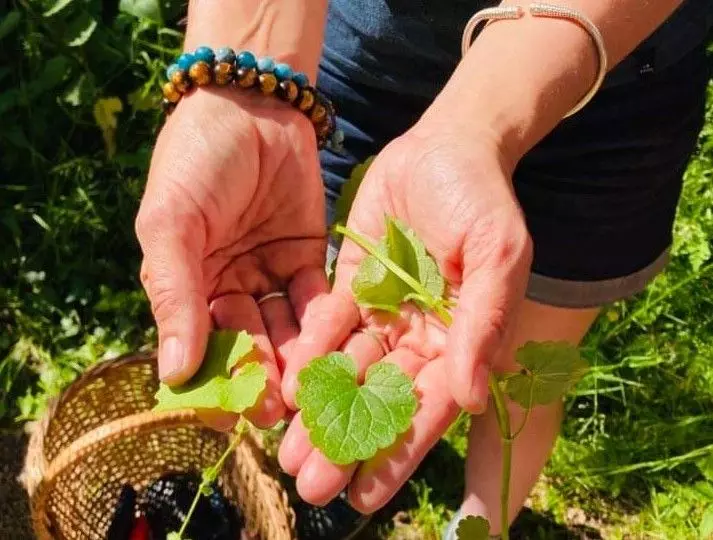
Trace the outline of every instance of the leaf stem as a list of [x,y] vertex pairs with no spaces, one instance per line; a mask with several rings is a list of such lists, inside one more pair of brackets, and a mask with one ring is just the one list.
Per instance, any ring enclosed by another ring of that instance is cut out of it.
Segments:
[[501,434],[503,448],[501,482],[501,495],[500,499],[501,507],[501,540],[509,540],[509,495],[512,457],[512,444],[514,439],[511,432],[509,413],[505,402],[505,398],[498,381],[496,377],[491,373],[489,377],[489,386],[493,399],[496,410],[496,416],[499,430]]
[[434,297],[425,287],[386,255],[380,252],[375,245],[361,235],[340,224],[334,225],[334,231],[345,236],[378,260],[390,271],[408,285],[421,296],[425,299],[446,326],[450,325],[452,321],[452,317],[443,304],[443,299]]
[[[215,470],[216,474],[221,470],[227,458],[234,452],[248,428],[248,422],[243,415],[241,416],[234,430],[234,436],[228,447],[212,468]],[[199,501],[204,489],[210,486],[212,480],[203,474],[202,480],[195,495],[187,514],[178,533],[178,539],[181,540],[191,519]]]
[[[495,405],[497,422],[502,441],[502,453],[501,494],[500,498],[501,512],[501,540],[509,540],[509,497],[512,461],[512,446],[514,438],[521,432],[529,416],[529,407],[524,422],[514,436],[511,431],[510,418],[506,403],[504,394],[495,375],[490,372],[488,384]],[[427,300],[430,306],[446,327],[450,327],[452,323],[452,316],[446,307],[449,301],[442,299],[436,299],[416,280],[398,265],[381,252],[367,239],[355,232],[340,224],[336,224],[333,229],[336,233],[344,235],[382,263],[389,270]]]

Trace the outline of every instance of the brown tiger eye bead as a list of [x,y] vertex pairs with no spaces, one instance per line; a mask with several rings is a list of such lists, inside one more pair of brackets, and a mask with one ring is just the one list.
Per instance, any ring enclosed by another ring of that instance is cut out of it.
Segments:
[[165,113],[168,114],[172,113],[176,106],[176,103],[169,101],[170,100],[164,98],[162,101],[162,108]]
[[212,79],[212,73],[210,65],[204,61],[197,61],[189,68],[189,77],[197,86],[204,86],[209,84]]
[[327,116],[327,111],[325,107],[321,104],[317,103],[312,109],[310,113],[310,118],[314,125],[319,124],[323,122]]
[[301,111],[305,112],[310,110],[313,106],[315,101],[315,95],[311,90],[307,89],[303,89],[300,91],[300,95],[298,103],[298,107]]
[[175,86],[172,82],[168,81],[163,85],[162,90],[164,96],[166,100],[170,101],[172,103],[176,103],[180,100],[182,95]]
[[191,82],[186,72],[182,70],[178,70],[173,73],[171,77],[171,81],[176,89],[181,93],[184,94],[189,90],[191,86]]
[[277,91],[280,98],[287,102],[292,103],[296,100],[298,96],[299,90],[297,86],[293,81],[289,80],[284,80],[279,83]]
[[277,79],[274,74],[268,73],[262,73],[259,77],[260,88],[263,94],[268,95],[272,94],[276,90],[277,86]]
[[236,81],[239,86],[243,88],[247,88],[252,87],[256,83],[257,79],[257,70],[254,68],[241,68],[237,70]]
[[328,119],[326,119],[315,126],[315,130],[317,134],[318,139],[326,139],[330,132],[331,128],[331,124]]
[[217,85],[223,86],[229,84],[233,79],[235,75],[235,64],[228,62],[220,62],[215,65],[214,70],[214,79]]

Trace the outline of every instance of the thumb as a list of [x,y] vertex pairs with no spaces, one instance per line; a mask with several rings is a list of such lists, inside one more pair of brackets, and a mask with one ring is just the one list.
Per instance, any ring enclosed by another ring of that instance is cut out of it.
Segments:
[[136,230],[144,255],[141,273],[141,279],[150,301],[152,311],[158,327],[159,342],[158,369],[160,379],[169,384],[181,384],[193,376],[198,369],[204,354],[211,323],[202,272],[202,254],[205,235],[200,233],[203,229],[203,222],[201,217],[192,213],[180,213],[177,207],[165,204],[152,209],[143,203],[136,220]]
[[[453,375],[450,379],[450,388],[453,399],[464,409],[474,415],[485,411],[488,398],[488,381],[490,369],[508,350],[508,337],[516,315],[523,300],[528,278],[531,258],[531,246],[529,238],[525,230],[523,235],[515,235],[494,248],[486,249],[482,245],[478,247],[478,254],[464,254],[465,266],[464,277],[448,338],[446,355],[450,370]],[[477,264],[468,264],[468,258],[477,259]],[[483,257],[484,252],[490,255]]]

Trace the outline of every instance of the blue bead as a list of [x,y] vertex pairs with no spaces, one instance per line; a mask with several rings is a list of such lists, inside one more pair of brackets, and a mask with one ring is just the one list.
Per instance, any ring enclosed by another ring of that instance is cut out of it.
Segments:
[[293,82],[294,82],[301,88],[307,87],[309,84],[309,80],[306,74],[305,74],[301,72],[296,72],[292,77]]
[[194,53],[194,58],[195,56],[196,61],[203,61],[210,64],[214,61],[215,55],[212,49],[206,46],[201,46],[196,49]]
[[171,80],[173,74],[181,69],[178,65],[178,64],[174,63],[169,66],[168,67],[166,71],[166,76],[168,80]]
[[235,60],[235,55],[234,50],[228,47],[223,47],[215,50],[215,61],[220,62],[233,63]]
[[238,55],[237,60],[238,67],[243,67],[248,69],[253,68],[257,66],[257,62],[255,56],[251,52],[247,51],[243,51]]
[[292,78],[293,72],[290,66],[283,63],[281,63],[276,65],[273,72],[276,77],[280,80],[288,80]]
[[193,54],[187,53],[182,53],[179,57],[175,63],[182,69],[188,71],[193,64],[196,60]]
[[275,66],[274,61],[271,57],[263,57],[257,60],[257,67],[260,72],[272,72]]

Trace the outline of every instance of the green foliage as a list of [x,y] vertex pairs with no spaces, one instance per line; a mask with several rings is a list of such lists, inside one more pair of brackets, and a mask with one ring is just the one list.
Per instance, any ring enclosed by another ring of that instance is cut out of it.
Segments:
[[581,356],[577,348],[566,342],[529,342],[516,351],[516,362],[523,367],[523,372],[505,377],[503,383],[504,391],[511,399],[527,410],[535,405],[546,405],[559,399],[582,378],[588,369],[588,364]]
[[265,388],[267,378],[265,368],[257,362],[245,362],[253,351],[254,342],[247,332],[238,332],[231,330],[219,330],[211,333],[205,355],[198,371],[189,381],[180,386],[169,386],[162,383],[156,394],[157,404],[154,409],[159,411],[190,408],[199,409],[220,409],[227,412],[240,413],[254,405]]
[[337,464],[347,464],[373,457],[379,449],[387,448],[395,442],[397,436],[408,429],[417,407],[417,401],[413,391],[413,383],[395,364],[385,363],[372,364],[367,371],[363,386],[357,385],[357,373],[354,361],[346,354],[335,352],[311,361],[298,375],[300,386],[296,397],[297,403],[302,412],[302,421],[310,433],[310,440],[331,461]]
[[[175,24],[186,7],[178,0],[161,1],[164,25],[118,11],[118,0],[109,3],[100,0],[16,1],[0,0],[0,109],[4,127],[0,132],[0,347],[0,423],[37,417],[51,397],[94,362],[149,345],[156,339],[152,319],[138,279],[140,256],[132,225],[147,172],[148,160],[159,123],[157,83],[166,65],[180,51],[181,35]],[[95,104],[108,99],[121,105],[107,134],[94,118]]]
[[[401,304],[409,300],[415,300],[426,307],[430,307],[434,299],[440,300],[444,292],[445,284],[435,262],[428,254],[422,241],[416,237],[414,233],[398,220],[386,217],[386,235],[375,248],[382,257],[370,255],[364,258],[352,283],[352,290],[358,303],[366,307],[394,312],[398,312]],[[383,263],[383,258],[387,258],[400,267],[427,291],[428,296],[406,283]]]
[[488,540],[490,527],[488,521],[481,517],[468,516],[460,520],[456,532],[457,540]]
[[371,156],[362,163],[359,164],[352,169],[350,176],[341,187],[340,194],[335,204],[334,224],[346,225],[348,217],[359,187],[368,169],[376,156]]

